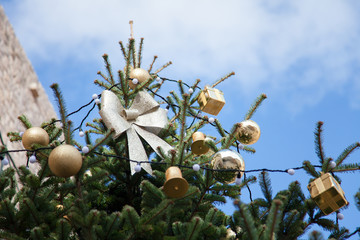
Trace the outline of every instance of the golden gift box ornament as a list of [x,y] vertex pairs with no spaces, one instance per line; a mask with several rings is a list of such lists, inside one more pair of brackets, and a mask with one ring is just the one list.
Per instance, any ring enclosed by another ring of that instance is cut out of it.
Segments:
[[321,176],[313,181],[307,186],[309,191],[312,198],[325,215],[327,215],[343,207],[348,204],[348,202],[345,197],[344,192],[337,181],[335,179],[330,173],[326,173],[321,175]]
[[210,86],[205,86],[205,87],[201,92],[197,100],[200,106],[200,110],[207,113],[214,115],[217,115],[221,110],[225,104],[225,101],[223,92],[217,89],[209,87]]

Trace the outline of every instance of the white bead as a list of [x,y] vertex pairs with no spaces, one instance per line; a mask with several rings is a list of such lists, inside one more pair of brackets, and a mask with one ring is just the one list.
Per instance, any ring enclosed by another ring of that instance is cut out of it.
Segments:
[[100,99],[95,99],[95,104],[100,104]]
[[338,214],[337,212],[337,217],[339,220],[343,220],[344,219],[344,215],[343,214],[339,212]]
[[332,160],[329,162],[330,169],[331,168],[332,169],[336,167],[336,162]]
[[236,185],[240,185],[242,181],[241,182],[241,178],[236,177],[235,182]]
[[9,163],[9,161],[5,156],[3,160],[2,161],[3,166],[4,165],[8,165]]
[[188,91],[191,95],[194,91],[192,88],[189,88]]
[[156,81],[159,82],[161,81],[161,78],[160,77],[156,77]]
[[31,155],[33,156],[30,156],[29,161],[31,163],[35,163],[37,160],[35,155]]
[[89,152],[89,148],[86,146],[85,145],[82,149],[82,151],[85,155],[86,154]]
[[133,85],[134,83],[135,85],[139,83],[138,79],[134,78],[132,81]]
[[80,131],[79,134],[80,137],[83,137],[85,135],[83,131]]
[[193,167],[194,172],[195,171],[199,171],[200,169],[200,165],[198,164],[194,164]]
[[137,164],[134,169],[136,173],[137,172],[140,172],[141,170],[141,165],[139,164]]
[[295,170],[293,169],[288,169],[287,172],[289,175],[294,175],[295,174]]
[[20,132],[19,135],[21,138],[23,136],[24,132]]
[[212,117],[210,117],[208,121],[211,123],[214,123],[215,119]]
[[92,97],[94,100],[97,99],[98,99],[98,95],[97,94],[93,94]]

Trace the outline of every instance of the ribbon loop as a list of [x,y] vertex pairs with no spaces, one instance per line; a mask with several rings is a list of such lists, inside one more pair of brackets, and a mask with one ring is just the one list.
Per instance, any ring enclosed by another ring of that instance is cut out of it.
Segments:
[[[144,162],[148,161],[145,149],[140,140],[140,136],[147,142],[156,153],[158,152],[158,147],[161,147],[166,153],[173,148],[170,145],[156,135],[168,124],[167,114],[165,110],[160,108],[159,104],[155,101],[151,95],[145,91],[141,91],[136,95],[132,105],[129,109],[124,109],[118,97],[112,92],[108,90],[103,90],[102,97],[100,114],[106,126],[115,130],[114,139],[118,138],[123,132],[127,133],[129,154],[130,159],[139,162]],[[142,164],[143,169],[151,175],[152,175],[152,171],[150,163]],[[130,163],[131,174],[135,174],[135,166],[138,165],[134,162]]]

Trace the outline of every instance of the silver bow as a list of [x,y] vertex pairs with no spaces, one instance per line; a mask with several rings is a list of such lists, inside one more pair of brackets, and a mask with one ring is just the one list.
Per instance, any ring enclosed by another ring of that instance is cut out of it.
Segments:
[[[159,104],[155,101],[151,95],[144,91],[139,91],[129,109],[125,109],[116,95],[112,92],[108,90],[104,90],[101,95],[101,107],[100,114],[106,126],[115,130],[113,137],[114,139],[120,136],[124,132],[126,132],[128,140],[129,158],[138,162],[143,161],[149,161],[141,141],[140,136],[149,144],[157,154],[160,146],[165,153],[172,149],[170,145],[156,135],[166,126],[168,122],[166,110],[159,107]],[[142,163],[141,166],[147,172],[152,175],[152,169],[150,163]],[[130,162],[131,175],[135,173],[136,162]]]

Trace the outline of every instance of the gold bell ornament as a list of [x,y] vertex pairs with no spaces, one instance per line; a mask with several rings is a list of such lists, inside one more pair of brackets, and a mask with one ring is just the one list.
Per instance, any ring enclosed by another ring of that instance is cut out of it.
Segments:
[[47,132],[42,128],[38,127],[31,127],[25,131],[22,137],[22,143],[25,149],[30,150],[31,150],[31,146],[34,144],[39,144],[45,146],[49,144],[49,136]]
[[236,137],[242,144],[249,145],[256,143],[260,137],[260,128],[256,122],[252,120],[246,120],[241,122],[240,122],[235,135]]
[[344,192],[334,177],[329,173],[320,175],[322,176],[309,183],[307,187],[310,193],[311,197],[322,211],[326,215],[327,215],[339,209],[348,204],[348,202],[345,197]]
[[52,173],[57,176],[60,177],[69,177],[74,175],[78,173],[78,172],[81,168],[82,164],[82,157],[80,153],[74,146],[66,144],[62,144],[64,145],[60,145],[51,151],[48,160],[49,167]]
[[209,147],[205,144],[206,140],[206,136],[204,133],[197,131],[192,134],[192,138],[193,142],[191,146],[191,150],[194,154],[199,155],[201,155],[206,153],[209,151]]
[[179,198],[185,195],[189,187],[188,183],[182,176],[181,169],[175,166],[171,166],[166,170],[165,174],[166,180],[163,187],[164,194],[171,198]]
[[[130,72],[129,76],[132,80],[130,80],[129,82],[129,86],[133,89],[139,84],[145,82],[149,79],[151,78],[151,77],[147,70],[140,68],[133,68],[135,69],[131,69]],[[138,82],[136,83],[133,82],[134,78],[135,80],[136,78]]]
[[205,86],[205,87],[201,92],[198,97],[197,100],[200,106],[200,110],[207,113],[214,115],[218,115],[224,105],[225,105],[225,101],[223,92],[217,89],[207,86]]
[[230,183],[234,183],[238,174],[240,173],[240,178],[241,178],[245,169],[245,165],[244,161],[242,157],[239,153],[229,149],[223,149],[225,150],[221,150],[214,155],[211,162],[212,168],[216,170],[227,169],[233,169],[242,170],[239,172],[230,172],[232,171],[227,172],[215,171],[214,174],[215,179],[220,182],[230,184]]

